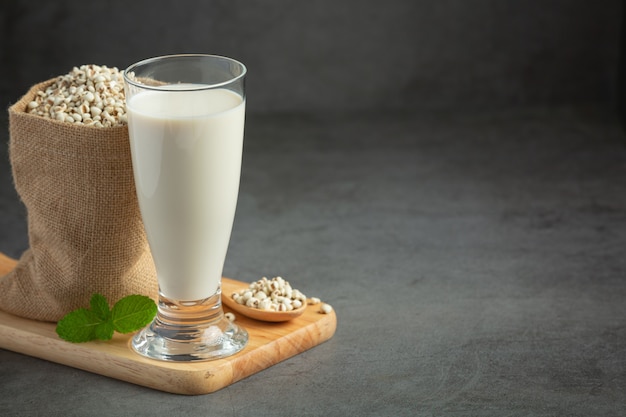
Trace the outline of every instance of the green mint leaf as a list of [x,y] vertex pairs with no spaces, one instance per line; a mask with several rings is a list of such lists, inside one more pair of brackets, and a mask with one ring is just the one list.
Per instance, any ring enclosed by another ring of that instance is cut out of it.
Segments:
[[114,331],[113,323],[109,320],[98,324],[94,329],[96,338],[104,341],[109,340],[113,337]]
[[103,321],[109,320],[111,312],[108,303],[106,299],[103,295],[97,293],[92,295],[90,302],[91,309],[96,315],[98,317]]
[[90,341],[96,339],[96,328],[102,321],[95,313],[87,309],[81,308],[71,312],[66,315],[57,323],[56,332],[61,338],[67,341],[75,343],[80,343]]
[[121,333],[129,333],[140,329],[150,323],[157,313],[157,307],[154,301],[150,297],[139,295],[130,295],[119,300],[113,307],[111,313],[111,319],[115,330]]
[[91,309],[80,308],[69,313],[57,323],[56,332],[64,340],[75,343],[80,343],[95,340],[111,340],[115,331],[122,333],[129,333],[140,329],[149,323],[157,313],[157,306],[151,298],[140,295],[131,295],[121,299],[110,309],[106,299],[103,295],[95,293],[91,298],[90,303]]

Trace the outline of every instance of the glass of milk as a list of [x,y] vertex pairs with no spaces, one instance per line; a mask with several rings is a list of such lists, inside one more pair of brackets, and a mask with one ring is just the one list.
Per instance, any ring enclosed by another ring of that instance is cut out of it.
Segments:
[[243,349],[249,337],[244,329],[225,318],[222,309],[220,283],[235,214],[240,178],[244,130],[246,68],[242,63],[226,57],[196,54],[154,57],[131,65],[124,72],[128,125],[135,184],[144,226],[156,268],[159,287],[158,313],[154,321],[133,338],[132,347],[138,353],[151,358],[172,361],[198,361],[226,357]]

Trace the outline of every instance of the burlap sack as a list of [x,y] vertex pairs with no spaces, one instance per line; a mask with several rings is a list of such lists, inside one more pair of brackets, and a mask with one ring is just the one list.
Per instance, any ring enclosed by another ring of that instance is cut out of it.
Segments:
[[50,80],[35,86],[19,101],[9,108],[9,126],[10,134],[9,153],[15,187],[27,210],[29,249],[23,253],[14,271],[0,278],[0,309],[19,316],[42,321],[57,321],[70,311],[79,307],[88,307],[91,295],[96,292],[103,294],[111,303],[129,294],[142,294],[156,298],[158,289],[155,270],[145,236],[135,192],[127,127],[102,128],[81,126],[44,118],[26,113],[27,104],[33,100],[37,91],[43,90],[55,80]]

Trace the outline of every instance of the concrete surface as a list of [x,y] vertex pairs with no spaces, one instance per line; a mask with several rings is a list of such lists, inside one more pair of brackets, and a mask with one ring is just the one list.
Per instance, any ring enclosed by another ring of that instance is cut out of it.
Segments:
[[[171,395],[7,351],[0,351],[0,414],[9,416],[194,415],[239,416],[622,416],[626,414],[626,233],[626,154],[624,133],[610,110],[600,107],[584,108],[538,108],[485,112],[334,116],[252,116],[248,122],[240,200],[225,274],[242,280],[278,273],[309,294],[316,294],[333,305],[338,315],[338,331],[330,341],[215,393],[193,397]],[[3,154],[0,250],[16,255],[26,245],[22,212],[12,193]]]

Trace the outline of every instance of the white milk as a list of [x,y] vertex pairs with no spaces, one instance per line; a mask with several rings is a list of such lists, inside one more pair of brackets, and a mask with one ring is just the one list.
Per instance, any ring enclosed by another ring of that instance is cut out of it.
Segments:
[[204,299],[216,293],[220,281],[234,218],[238,194],[241,166],[244,128],[245,101],[237,94],[225,89],[167,92],[142,92],[132,97],[127,104],[132,159],[139,203],[147,236],[156,266],[160,291],[167,298],[187,301]]

